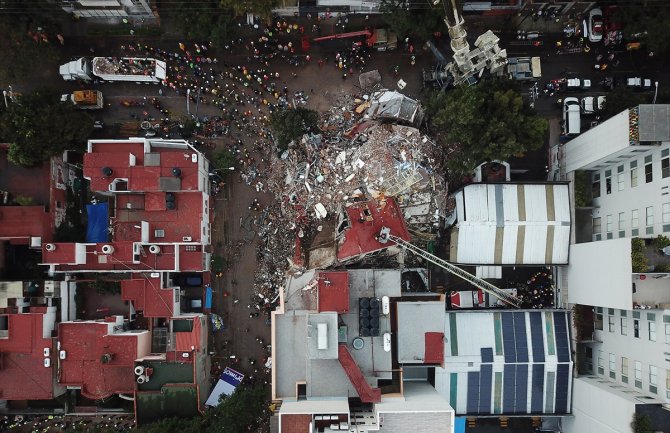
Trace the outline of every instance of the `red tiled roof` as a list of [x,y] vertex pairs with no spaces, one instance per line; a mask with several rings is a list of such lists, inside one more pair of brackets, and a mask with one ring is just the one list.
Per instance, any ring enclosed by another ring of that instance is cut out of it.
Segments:
[[349,311],[349,275],[347,271],[335,271],[331,272],[320,272],[318,275],[318,312],[331,312],[344,313]]
[[[143,221],[149,222],[149,242],[183,242],[184,237],[190,237],[192,242],[199,242],[202,236],[201,229],[201,222],[203,217],[204,197],[203,193],[198,191],[173,193],[176,205],[175,209],[166,210],[165,192],[154,192],[143,194],[120,194],[116,196],[116,216],[113,220],[114,239],[118,241],[124,240],[141,241],[141,230],[135,227]],[[156,230],[163,230],[163,237],[156,237]]]
[[356,390],[362,402],[367,403],[376,403],[381,402],[381,390],[378,388],[373,388],[367,382],[356,362],[344,344],[340,344],[338,347],[338,359],[350,381]]
[[176,351],[181,352],[191,352],[193,347],[197,352],[201,347],[201,334],[202,330],[201,321],[199,317],[195,317],[193,321],[193,327],[191,332],[175,332],[176,340]]
[[[53,385],[54,369],[57,362],[52,338],[43,338],[43,313],[8,314],[8,338],[0,340],[0,399],[7,400],[22,400],[49,399],[53,398]],[[44,367],[44,348],[50,348],[51,367]]]
[[310,433],[310,424],[312,421],[312,415],[308,414],[280,414],[281,423],[281,427],[280,429],[282,433]]
[[[60,383],[70,386],[80,386],[83,395],[92,399],[101,399],[117,393],[133,393],[135,388],[134,361],[140,356],[144,356],[146,353],[138,353],[138,339],[145,339],[146,346],[150,346],[148,333],[134,334],[108,335],[108,324],[103,322],[66,322],[59,324],[59,340],[61,344],[61,350],[66,351],[66,359],[60,361],[61,365]],[[107,363],[102,363],[102,356],[106,354],[112,354],[112,359]]]
[[[151,147],[150,152],[160,154],[160,166],[144,166],[144,144],[140,142],[130,142],[125,139],[111,142],[93,142],[91,152],[84,154],[84,177],[91,179],[91,191],[108,191],[110,183],[117,178],[128,179],[128,191],[159,191],[159,177],[173,177],[172,170],[178,167],[181,171],[181,191],[198,190],[198,164],[191,161],[191,155],[195,152],[191,149],[182,149]],[[111,176],[105,176],[102,169],[106,167],[110,168],[113,172]],[[135,165],[130,166],[131,154],[135,157]]]
[[424,364],[442,364],[444,360],[444,334],[439,332],[425,332],[425,341]]
[[44,206],[0,206],[0,239],[15,238],[21,237],[28,238],[32,236],[43,237],[50,225],[51,214],[46,211]]
[[121,281],[121,300],[132,301],[136,310],[142,311],[144,317],[154,317],[167,318],[172,317],[173,313],[174,297],[174,289],[162,289],[160,278],[152,278],[144,275],[142,278],[138,278]]
[[392,234],[409,242],[409,235],[402,212],[393,198],[386,198],[385,203],[372,200],[351,205],[345,209],[351,226],[346,230],[338,247],[337,256],[338,260],[343,261],[368,253],[383,249],[393,245],[379,243],[377,239],[383,226],[390,228]]

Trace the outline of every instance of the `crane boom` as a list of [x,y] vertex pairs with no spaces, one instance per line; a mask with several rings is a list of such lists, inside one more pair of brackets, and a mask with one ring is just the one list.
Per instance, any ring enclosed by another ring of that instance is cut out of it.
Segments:
[[392,235],[389,229],[385,227],[381,231],[379,238],[380,243],[384,243],[389,240],[419,256],[444,269],[450,273],[455,275],[469,282],[475,286],[506,303],[517,308],[520,308],[520,301],[517,297],[505,292],[492,284],[430,253],[421,249],[399,237]]

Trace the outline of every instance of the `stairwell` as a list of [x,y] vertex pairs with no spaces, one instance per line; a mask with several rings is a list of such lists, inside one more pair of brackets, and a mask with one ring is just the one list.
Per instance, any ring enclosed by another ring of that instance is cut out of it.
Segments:
[[371,387],[366,381],[361,371],[345,345],[341,344],[338,348],[338,359],[349,379],[356,390],[357,391],[362,402],[367,403],[376,403],[381,402],[381,389]]

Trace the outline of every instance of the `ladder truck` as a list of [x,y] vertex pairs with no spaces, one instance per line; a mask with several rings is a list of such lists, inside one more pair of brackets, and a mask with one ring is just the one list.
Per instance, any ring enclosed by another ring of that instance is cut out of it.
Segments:
[[389,227],[383,227],[380,232],[378,239],[380,243],[385,244],[390,241],[424,259],[440,267],[450,273],[459,277],[493,296],[497,297],[503,302],[516,308],[520,308],[521,302],[517,297],[468,272],[434,255],[423,250],[399,237],[392,235]]

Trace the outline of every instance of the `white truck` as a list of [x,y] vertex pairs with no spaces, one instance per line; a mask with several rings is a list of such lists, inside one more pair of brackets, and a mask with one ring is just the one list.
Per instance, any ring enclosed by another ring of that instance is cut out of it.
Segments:
[[541,78],[541,64],[540,57],[513,57],[508,58],[507,71],[508,77],[514,80],[524,81],[537,80]]
[[63,94],[61,98],[61,102],[70,102],[80,109],[102,109],[104,105],[103,96],[100,91],[92,90],[82,90],[80,91],[75,91],[70,94]]
[[166,62],[150,58],[133,58],[95,57],[91,59],[83,57],[60,66],[60,73],[63,79],[67,81],[78,80],[90,81],[96,77],[109,82],[121,81],[143,83],[161,83],[166,77],[166,73],[167,69]]
[[[451,308],[456,309],[485,308],[498,307],[506,307],[505,303],[499,299],[484,293],[480,288],[476,290],[469,290],[453,291],[449,292],[449,299]],[[516,296],[518,290],[511,288],[506,289],[500,289],[504,292],[512,296]]]

